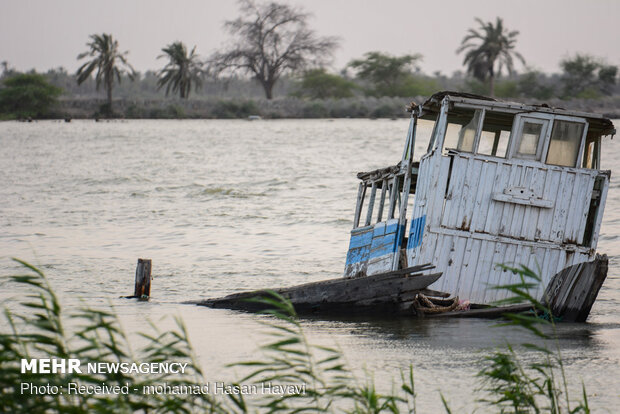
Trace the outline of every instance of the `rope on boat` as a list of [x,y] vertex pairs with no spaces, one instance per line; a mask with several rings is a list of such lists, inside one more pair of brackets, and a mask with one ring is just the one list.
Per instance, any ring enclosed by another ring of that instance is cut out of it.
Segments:
[[429,297],[419,292],[414,302],[414,308],[418,311],[425,314],[435,314],[447,312],[455,310],[459,305],[459,297],[457,296],[451,299],[441,299]]

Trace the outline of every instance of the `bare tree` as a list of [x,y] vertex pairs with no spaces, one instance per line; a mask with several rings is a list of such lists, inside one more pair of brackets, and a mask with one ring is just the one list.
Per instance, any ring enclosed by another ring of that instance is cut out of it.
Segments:
[[234,38],[233,44],[227,51],[217,52],[211,56],[208,62],[211,73],[217,76],[227,72],[231,73],[239,71],[251,74],[262,86],[268,99],[273,98],[273,87],[280,77],[286,73],[324,64],[339,43],[335,37],[318,37],[315,32],[307,27],[308,13],[285,4],[273,2],[265,3],[258,3],[252,0],[239,0],[241,16],[234,20],[225,22],[225,27]]

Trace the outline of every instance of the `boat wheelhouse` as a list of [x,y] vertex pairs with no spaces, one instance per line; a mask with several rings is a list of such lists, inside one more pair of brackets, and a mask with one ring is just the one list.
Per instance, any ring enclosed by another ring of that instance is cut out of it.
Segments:
[[[601,115],[496,100],[488,97],[452,92],[439,92],[422,104],[409,106],[412,116],[401,161],[397,165],[358,174],[360,181],[344,276],[349,277],[368,276],[429,263],[444,275],[428,287],[479,304],[488,304],[506,297],[509,293],[491,286],[514,283],[514,275],[496,265],[525,265],[539,274],[543,282],[536,293],[539,299],[554,276],[566,269],[574,269],[571,283],[593,271],[584,264],[594,262],[611,172],[600,169],[602,138],[615,134],[612,122]],[[415,144],[425,133],[429,141],[427,152],[414,162]]]

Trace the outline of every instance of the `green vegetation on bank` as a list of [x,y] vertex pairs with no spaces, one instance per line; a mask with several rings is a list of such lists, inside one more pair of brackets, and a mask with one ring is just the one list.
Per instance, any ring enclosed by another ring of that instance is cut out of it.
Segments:
[[[419,87],[423,82],[419,82],[419,78],[414,75],[413,71],[420,71],[416,64],[422,59],[421,55],[407,55],[396,57],[375,51],[366,53],[362,59],[357,59],[350,62],[348,65],[356,71],[356,77],[368,85],[364,92],[368,96],[374,96],[379,97],[383,96],[394,97],[428,95],[429,91]],[[434,92],[430,90],[430,95]]]
[[[438,90],[455,90],[489,96],[489,83],[460,72],[448,76],[438,73],[427,75],[416,69],[410,56],[395,57],[378,52],[370,52],[349,67],[356,72],[354,76],[345,71],[340,74],[331,73],[324,69],[312,69],[295,76],[283,76],[273,90],[275,99],[265,100],[261,85],[254,80],[235,77],[220,79],[205,78],[197,74],[198,68],[187,70],[180,56],[172,57],[162,72],[133,73],[134,81],[126,74],[119,74],[123,82],[114,84],[114,112],[116,117],[153,119],[160,118],[246,118],[250,115],[258,115],[264,118],[346,118],[407,117],[403,107],[412,100],[419,102]],[[620,117],[620,88],[617,83],[617,68],[591,56],[579,54],[561,61],[562,73],[549,75],[535,70],[531,70],[497,78],[494,82],[495,97],[529,103],[547,103],[553,106],[602,113],[612,117]],[[90,76],[77,86],[74,76],[62,68],[53,69],[41,74],[31,72],[23,74],[6,67],[0,78],[0,119],[39,118],[88,118],[109,116],[109,101],[101,98],[97,91],[97,81]],[[184,59],[196,59],[190,52]],[[166,96],[167,90],[177,96]],[[390,84],[382,79],[392,79]],[[189,98],[190,88],[194,94]]]
[[[19,260],[25,273],[9,277],[11,282],[27,294],[20,307],[16,304],[4,312],[3,330],[0,335],[0,412],[7,413],[110,413],[140,412],[163,413],[272,413],[279,412],[416,413],[416,392],[413,367],[401,375],[400,382],[389,392],[378,389],[371,375],[359,379],[352,373],[340,351],[330,347],[314,345],[309,342],[290,302],[273,292],[259,300],[271,308],[264,313],[271,316],[265,322],[268,342],[261,347],[257,359],[230,364],[228,368],[242,371],[243,377],[228,384],[240,387],[268,383],[300,386],[296,391],[284,394],[268,393],[245,397],[239,393],[198,392],[205,385],[221,379],[206,376],[195,356],[183,323],[177,318],[177,329],[160,333],[153,324],[150,331],[141,333],[143,345],[135,350],[113,311],[84,308],[67,315],[41,270]],[[507,344],[506,348],[495,351],[483,358],[476,394],[478,403],[485,405],[485,412],[510,413],[590,413],[585,386],[579,400],[573,401],[569,396],[567,380],[559,350],[553,351],[541,345],[525,344],[519,349]],[[188,364],[184,374],[154,373],[134,375],[121,372],[91,372],[41,373],[21,372],[21,360],[33,358],[77,359],[82,362],[117,363],[179,362]],[[498,288],[509,290],[515,296],[504,303],[528,302],[540,313],[549,315],[548,309],[528,293],[538,286],[541,278],[525,267],[503,267],[516,275],[516,283]],[[66,387],[71,383],[87,386],[127,387],[127,393],[23,393],[21,387],[25,383],[33,387]],[[509,314],[507,323],[526,330],[543,339],[553,339],[553,322],[532,315]],[[146,389],[164,384],[186,392],[144,393]],[[447,413],[454,402],[441,393],[438,397]],[[526,364],[519,355],[521,349],[534,354],[534,361]]]
[[52,110],[56,103],[58,96],[62,93],[62,89],[56,86],[52,85],[44,75],[33,73],[19,74],[3,79],[0,88],[0,119],[24,118],[44,118],[52,116]]

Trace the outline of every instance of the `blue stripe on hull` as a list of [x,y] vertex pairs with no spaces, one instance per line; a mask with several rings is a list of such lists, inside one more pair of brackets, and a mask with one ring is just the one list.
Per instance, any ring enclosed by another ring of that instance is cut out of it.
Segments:
[[347,258],[346,263],[347,266],[356,263],[368,260],[369,256],[369,250],[370,250],[368,246],[362,246],[364,247],[354,249],[350,249],[347,254]]
[[375,227],[373,233],[373,237],[381,236],[385,234],[385,231],[386,227],[385,223],[378,223]]
[[398,222],[396,222],[386,226],[386,230],[385,232],[386,234],[390,233],[394,233],[397,231],[399,224],[398,226]]
[[391,254],[397,251],[400,246],[400,241],[405,231],[405,226],[399,226],[397,221],[389,224],[383,223],[379,223],[372,229],[365,229],[362,231],[353,230],[352,233],[346,263],[347,266],[353,264],[366,261]]
[[350,241],[349,249],[353,249],[357,248],[371,244],[373,236],[373,234],[371,230],[366,232],[358,234],[352,235]]
[[396,238],[396,234],[391,234],[383,236],[375,237],[372,239],[371,249],[375,249],[379,247],[387,244],[392,245],[395,243]]
[[426,215],[419,217],[412,220],[410,230],[410,234],[407,249],[413,249],[421,245],[423,237],[424,229],[425,225]]

